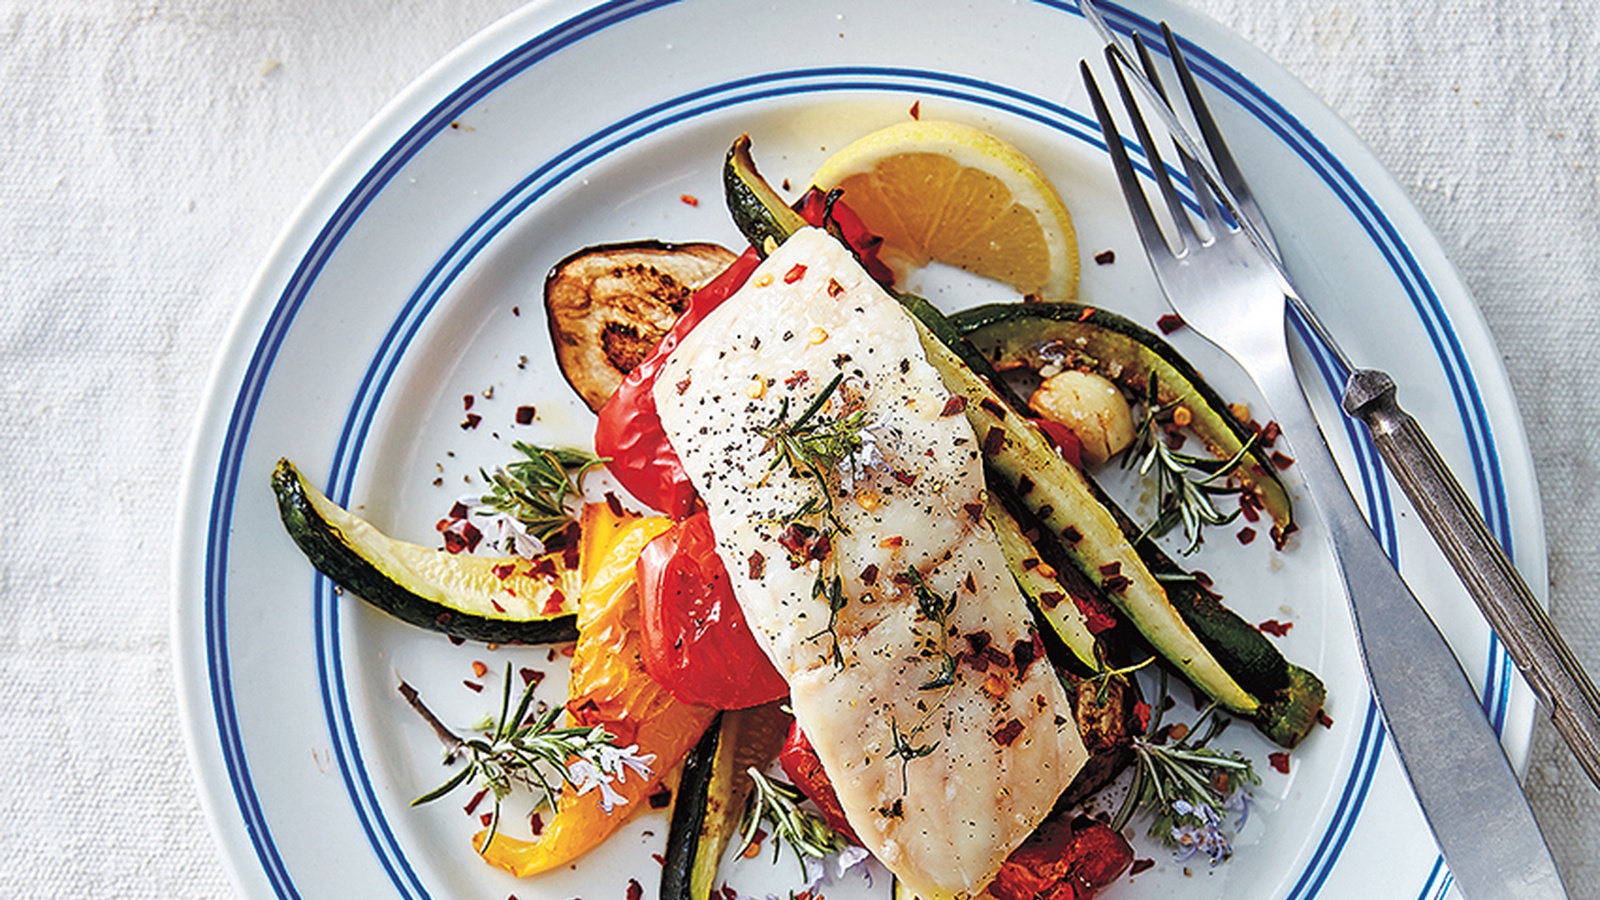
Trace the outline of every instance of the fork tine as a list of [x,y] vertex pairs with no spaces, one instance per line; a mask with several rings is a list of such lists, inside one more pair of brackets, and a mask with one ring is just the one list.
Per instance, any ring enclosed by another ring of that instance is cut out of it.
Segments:
[[1168,24],[1162,21],[1160,28],[1187,104],[1218,174],[1237,205],[1240,213],[1248,218],[1259,234],[1270,246],[1275,254],[1278,250],[1276,242],[1245,178],[1222,135],[1179,44]]
[[[1226,220],[1222,214],[1209,182],[1198,161],[1179,144],[1174,144],[1174,148],[1200,206],[1203,219],[1215,230],[1225,227]],[[1146,43],[1141,35],[1135,34],[1133,38],[1135,49],[1146,78],[1161,101],[1176,113],[1153,58]]]
[[1170,213],[1177,235],[1179,253],[1188,247],[1203,243],[1179,196],[1163,161],[1157,144],[1141,112],[1116,55],[1108,51],[1107,58],[1122,101],[1140,144],[1144,149],[1153,177]]
[[1148,253],[1154,254],[1157,247],[1170,249],[1150,206],[1106,102],[1086,60],[1080,62],[1080,71],[1092,105],[1100,125],[1115,172],[1141,240]]

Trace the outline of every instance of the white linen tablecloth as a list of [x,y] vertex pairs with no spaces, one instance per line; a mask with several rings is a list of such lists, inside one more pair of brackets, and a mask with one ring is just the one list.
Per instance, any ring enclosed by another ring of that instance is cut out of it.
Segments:
[[[297,203],[367,119],[442,54],[518,5],[514,0],[282,0],[266,4],[214,0],[0,2],[1,141],[0,453],[6,468],[0,515],[0,802],[0,897],[212,898],[235,894],[201,812],[177,720],[169,636],[177,492],[188,438],[213,360],[252,274]],[[1589,669],[1600,672],[1600,501],[1600,304],[1600,3],[1571,0],[1192,0],[1194,5],[1253,42],[1321,95],[1371,145],[1425,213],[1480,302],[1508,366],[1533,444],[1549,537],[1554,616]],[[1526,786],[1575,899],[1600,899],[1600,798],[1546,724],[1539,725]]]

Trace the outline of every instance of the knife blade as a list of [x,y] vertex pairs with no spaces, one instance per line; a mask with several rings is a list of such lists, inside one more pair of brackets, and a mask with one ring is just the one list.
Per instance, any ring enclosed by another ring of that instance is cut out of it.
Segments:
[[[1414,792],[1464,894],[1473,900],[1490,897],[1544,898],[1565,897],[1559,876],[1514,774],[1457,660],[1404,583],[1380,554],[1354,554],[1355,566],[1341,564],[1347,588],[1364,594],[1351,608],[1374,693]],[[1268,227],[1231,158],[1224,151],[1214,161],[1177,120],[1158,85],[1145,80],[1091,2],[1080,0],[1080,7],[1136,82],[1179,146],[1194,158],[1204,176],[1285,285],[1285,293],[1351,376],[1342,403],[1348,413],[1365,421],[1384,457],[1496,630],[1525,628],[1532,637],[1522,642],[1518,663],[1540,655],[1557,676],[1534,687],[1550,706],[1586,768],[1600,754],[1584,759],[1600,730],[1584,719],[1597,714],[1592,685],[1575,662],[1539,606],[1417,424],[1394,403],[1393,379],[1377,371],[1355,369],[1292,287]],[[1326,516],[1334,541],[1376,542],[1360,514]],[[1208,145],[1224,146],[1200,99],[1189,100]],[[1163,28],[1175,65],[1185,66],[1182,53],[1170,31]],[[1179,71],[1187,89],[1194,82],[1187,71]]]

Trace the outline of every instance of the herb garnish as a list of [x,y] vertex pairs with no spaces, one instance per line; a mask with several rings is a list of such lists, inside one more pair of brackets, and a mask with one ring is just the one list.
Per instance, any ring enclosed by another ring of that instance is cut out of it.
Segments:
[[580,795],[599,788],[601,808],[607,812],[628,801],[612,787],[613,782],[625,782],[628,769],[644,778],[650,777],[654,754],[640,754],[637,744],[619,749],[613,735],[600,726],[553,727],[556,719],[566,710],[556,705],[535,716],[528,716],[536,682],[529,682],[513,712],[511,705],[511,663],[507,664],[499,718],[483,722],[482,737],[461,738],[444,725],[422,702],[415,688],[402,681],[398,688],[402,696],[425,719],[445,745],[447,765],[465,757],[466,765],[445,783],[411,801],[413,806],[432,802],[473,779],[493,794],[494,804],[487,835],[480,847],[480,853],[492,842],[498,828],[501,802],[518,786],[541,792],[544,803],[557,810],[559,789],[564,783]]
[[804,857],[822,858],[847,847],[847,840],[816,814],[799,806],[806,798],[802,792],[788,783],[767,777],[753,766],[747,772],[754,784],[741,818],[740,833],[743,842],[739,852],[740,856],[755,841],[760,823],[764,821],[771,825],[774,840],[773,859],[777,861],[784,843],[789,844],[804,864]]
[[767,439],[762,451],[776,453],[764,476],[770,476],[780,465],[787,464],[791,472],[812,479],[822,491],[822,507],[819,511],[837,528],[844,529],[837,517],[827,473],[840,462],[860,450],[863,445],[862,432],[866,424],[866,410],[858,404],[846,404],[837,416],[823,415],[824,408],[843,382],[844,375],[841,371],[828,383],[796,419],[789,421],[789,397],[783,398],[776,416],[770,424],[756,427],[756,433]]
[[512,446],[526,457],[489,473],[479,471],[491,490],[479,500],[491,513],[508,515],[523,527],[535,540],[546,541],[576,521],[574,510],[568,500],[578,494],[582,476],[591,469],[607,461],[581,450],[566,448],[548,448],[517,441]]
[[[1239,753],[1225,754],[1207,746],[1232,720],[1215,714],[1215,705],[1206,707],[1192,728],[1184,730],[1180,724],[1168,730],[1168,736],[1175,732],[1183,735],[1171,743],[1161,743],[1144,736],[1134,738],[1135,764],[1128,796],[1111,823],[1112,829],[1121,830],[1138,810],[1145,810],[1154,817],[1148,833],[1181,850],[1184,858],[1203,852],[1214,865],[1232,854],[1231,839],[1223,829],[1222,814],[1236,809],[1241,813],[1234,829],[1243,826],[1249,805],[1248,786],[1260,783],[1251,763]],[[1154,714],[1146,734],[1161,736],[1159,708]],[[1186,737],[1200,732],[1198,739],[1190,740]]]
[[916,745],[912,743],[925,729],[930,717],[939,707],[935,707],[926,717],[908,732],[901,733],[897,720],[891,715],[889,722],[891,735],[891,748],[887,756],[901,758],[902,774],[902,795],[908,791],[908,767],[910,761],[927,756],[934,752],[940,744],[937,740],[931,744]]
[[919,686],[919,690],[932,690],[949,687],[953,684],[955,669],[954,657],[948,651],[948,619],[955,607],[958,592],[953,591],[946,597],[941,597],[929,587],[921,573],[914,567],[907,567],[907,574],[919,612],[937,627],[941,660],[939,668],[933,678]]
[[[1212,496],[1238,493],[1240,489],[1226,482],[1243,462],[1257,439],[1253,436],[1230,459],[1224,460],[1181,453],[1171,447],[1162,436],[1158,421],[1167,417],[1181,405],[1177,399],[1165,404],[1159,402],[1157,377],[1151,373],[1144,411],[1133,442],[1123,454],[1123,466],[1136,468],[1141,476],[1148,476],[1154,472],[1157,490],[1157,517],[1139,537],[1165,535],[1180,524],[1189,543],[1182,552],[1187,555],[1195,552],[1201,544],[1203,527],[1227,524],[1239,515],[1238,509],[1225,515],[1213,504]],[[1189,472],[1201,472],[1203,477],[1191,478]]]

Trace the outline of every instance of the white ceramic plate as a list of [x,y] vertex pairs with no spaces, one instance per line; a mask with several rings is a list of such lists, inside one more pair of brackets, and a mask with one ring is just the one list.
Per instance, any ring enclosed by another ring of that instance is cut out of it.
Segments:
[[[748,130],[766,175],[799,185],[832,149],[919,106],[922,115],[971,121],[1008,137],[1042,164],[1062,189],[1079,227],[1086,299],[1150,323],[1162,310],[1090,120],[1075,65],[1099,49],[1071,2],[629,0],[538,3],[500,23],[438,65],[370,125],[312,194],[265,265],[222,356],[196,441],[183,511],[176,629],[182,698],[195,762],[224,852],[249,897],[621,897],[632,878],[653,895],[666,820],[647,814],[573,868],[521,883],[475,861],[466,841],[478,822],[462,810],[466,795],[414,810],[407,802],[442,779],[437,742],[394,693],[399,676],[417,685],[447,720],[465,724],[493,708],[503,661],[558,671],[543,649],[487,650],[393,623],[317,578],[279,526],[267,477],[280,455],[392,533],[422,542],[476,470],[509,460],[511,439],[584,444],[591,420],[555,370],[540,306],[541,278],[555,260],[586,244],[637,238],[738,240],[720,202],[719,160],[733,136]],[[1499,360],[1471,299],[1403,194],[1346,128],[1300,86],[1238,39],[1180,7],[1153,0],[1110,12],[1119,25],[1147,31],[1163,17],[1180,32],[1275,226],[1303,291],[1357,358],[1402,374],[1408,407],[1425,423],[1534,584],[1543,584],[1544,543],[1528,451]],[[1266,774],[1234,860],[1213,868],[1142,841],[1156,867],[1107,891],[1107,898],[1153,897],[1178,887],[1190,898],[1421,898],[1445,895],[1450,882],[1385,742],[1354,656],[1349,623],[1314,522],[1286,554],[1214,536],[1201,560],[1245,618],[1293,621],[1282,650],[1326,679],[1334,724],[1295,751],[1287,777],[1266,765],[1267,745],[1241,726],[1226,736]],[[1383,538],[1454,643],[1516,761],[1525,757],[1533,705],[1425,535],[1378,471],[1370,448],[1335,414],[1321,355],[1305,353],[1303,370],[1342,459]],[[727,866],[727,881],[746,896],[785,895],[792,862]],[[1250,397],[1239,374],[1191,335],[1174,336],[1227,396]],[[972,302],[983,293],[930,278],[925,287],[946,307]],[[882,875],[871,885],[852,874],[828,896],[887,897]],[[473,660],[489,664],[484,694],[464,688]],[[534,425],[513,424],[519,405],[537,406]],[[463,429],[468,394],[481,425]],[[540,696],[560,697],[557,676]]]

